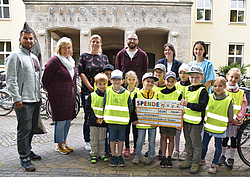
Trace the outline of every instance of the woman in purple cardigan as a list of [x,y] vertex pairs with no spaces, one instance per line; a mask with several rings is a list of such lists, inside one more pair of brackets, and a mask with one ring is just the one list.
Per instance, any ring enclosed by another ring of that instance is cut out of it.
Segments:
[[71,124],[71,120],[76,117],[76,112],[75,108],[77,88],[76,87],[76,76],[77,76],[74,59],[71,57],[73,52],[71,39],[66,37],[62,37],[58,42],[55,51],[55,55],[49,60],[45,66],[45,68],[42,79],[43,86],[45,87],[48,93],[48,98],[51,106],[52,116],[53,121],[55,121],[54,132],[54,142],[57,143],[55,150],[60,152],[62,154],[67,154],[74,150],[67,145],[66,141],[69,130]]

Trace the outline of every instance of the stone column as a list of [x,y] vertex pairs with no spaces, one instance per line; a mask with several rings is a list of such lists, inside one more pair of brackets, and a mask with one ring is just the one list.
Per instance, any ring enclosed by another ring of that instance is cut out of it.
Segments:
[[89,31],[85,30],[81,30],[80,35],[80,55],[85,52],[86,52],[90,51],[89,44],[90,35],[91,35]]
[[45,65],[51,57],[51,32],[47,30],[46,31],[45,35],[46,34],[45,38],[46,38],[45,42],[45,46],[44,49],[45,47],[45,52],[43,52],[42,59],[42,65]]

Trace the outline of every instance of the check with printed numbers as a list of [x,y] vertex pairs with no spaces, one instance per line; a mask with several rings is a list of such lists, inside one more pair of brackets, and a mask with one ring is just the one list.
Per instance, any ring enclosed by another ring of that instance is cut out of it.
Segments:
[[142,124],[154,125],[166,127],[183,127],[183,121],[184,107],[180,105],[181,101],[163,100],[143,99],[136,98],[136,111],[139,123]]

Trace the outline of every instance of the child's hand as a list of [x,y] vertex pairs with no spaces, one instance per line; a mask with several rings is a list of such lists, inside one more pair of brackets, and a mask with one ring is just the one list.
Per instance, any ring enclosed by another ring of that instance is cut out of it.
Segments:
[[181,105],[186,107],[188,103],[188,101],[183,99],[181,101]]
[[231,122],[232,124],[236,125],[238,122],[238,120],[236,119],[232,119]]
[[154,128],[158,126],[154,124],[155,125],[151,125],[152,128]]
[[176,127],[177,130],[181,130],[183,128],[179,127]]
[[138,121],[133,121],[132,123],[133,125],[137,125],[138,123]]
[[96,123],[101,124],[102,124],[104,120],[103,121],[103,117],[99,117],[96,121]]

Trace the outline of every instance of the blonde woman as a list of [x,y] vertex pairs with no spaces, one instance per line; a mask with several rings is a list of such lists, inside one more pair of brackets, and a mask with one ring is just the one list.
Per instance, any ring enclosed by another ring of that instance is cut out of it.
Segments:
[[58,42],[55,51],[55,55],[49,60],[45,66],[45,68],[42,79],[43,86],[45,87],[48,93],[48,98],[51,106],[52,116],[53,121],[55,121],[54,136],[54,142],[57,143],[55,150],[60,152],[62,154],[67,154],[74,150],[66,144],[66,141],[69,130],[71,124],[71,120],[76,117],[76,113],[75,108],[77,88],[76,87],[76,78],[77,74],[75,66],[75,60],[71,57],[73,52],[71,39],[66,37],[62,37]]
[[[94,79],[95,75],[102,72],[103,70],[104,65],[108,64],[109,62],[108,58],[106,55],[102,54],[101,53],[102,40],[100,36],[96,34],[95,34],[91,36],[90,41],[90,52],[84,53],[82,53],[79,59],[78,67],[79,77],[80,75],[82,81],[81,94],[82,103],[84,110],[85,108],[85,96],[90,94],[90,93],[94,91]],[[91,150],[90,139],[90,131],[89,127],[87,123],[87,118],[85,113],[84,120],[83,132],[85,143],[85,149],[87,150]]]

